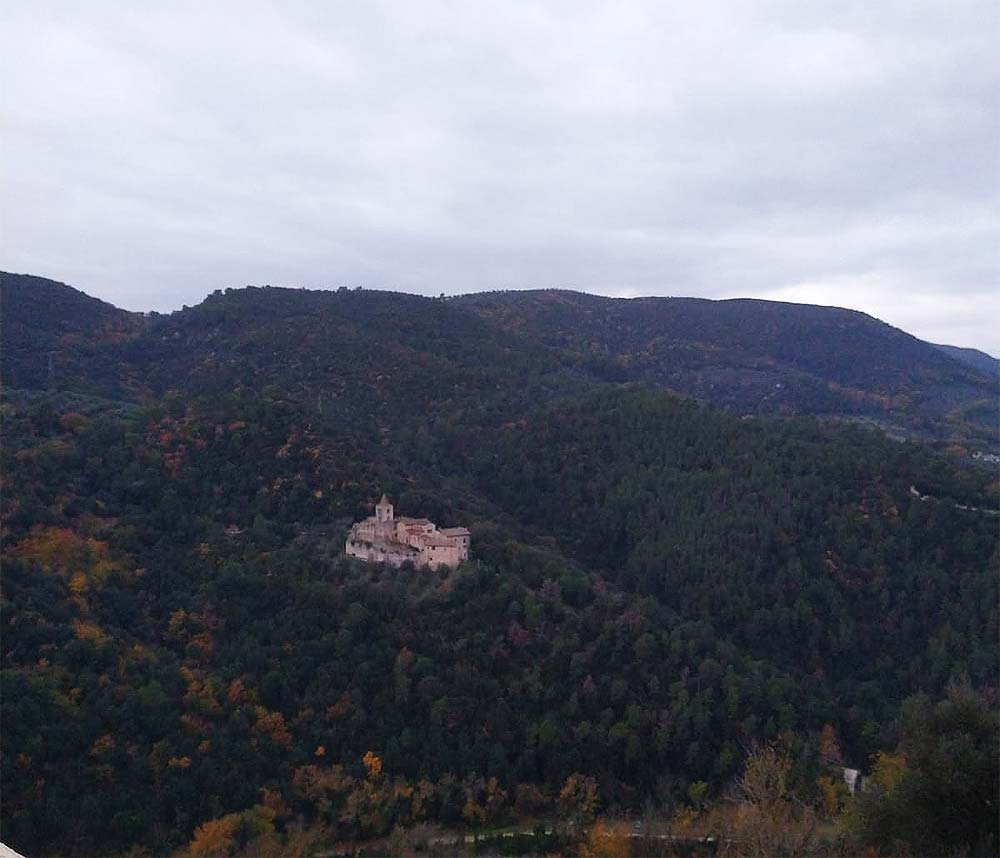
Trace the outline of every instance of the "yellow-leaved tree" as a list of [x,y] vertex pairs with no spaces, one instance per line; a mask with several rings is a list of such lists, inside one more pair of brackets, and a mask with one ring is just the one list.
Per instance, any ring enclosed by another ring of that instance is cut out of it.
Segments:
[[366,768],[368,774],[368,778],[373,781],[378,779],[382,772],[383,766],[382,760],[371,750],[363,756],[363,762]]
[[233,813],[204,823],[195,830],[194,836],[186,851],[188,855],[200,858],[215,858],[246,854],[260,855],[273,852],[274,827],[275,809],[264,805],[257,805],[240,813]]
[[589,832],[586,841],[580,846],[580,854],[586,858],[626,858],[631,855],[630,836],[630,830],[627,823],[620,821],[599,820],[594,823]]

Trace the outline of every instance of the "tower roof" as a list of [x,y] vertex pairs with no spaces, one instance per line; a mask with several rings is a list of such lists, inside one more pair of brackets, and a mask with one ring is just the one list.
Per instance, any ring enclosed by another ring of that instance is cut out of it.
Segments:
[[379,502],[379,505],[391,505],[391,502],[384,492]]

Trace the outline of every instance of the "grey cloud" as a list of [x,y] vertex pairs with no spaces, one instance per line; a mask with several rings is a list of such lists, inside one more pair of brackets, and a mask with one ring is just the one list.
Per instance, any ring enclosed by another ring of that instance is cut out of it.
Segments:
[[171,310],[222,286],[269,282],[319,287],[344,283],[434,293],[559,285],[617,295],[655,294],[770,297],[854,306],[926,338],[1000,351],[998,284],[1000,60],[994,47],[1000,8],[991,2],[907,2],[527,3],[234,3],[122,4],[4,4],[0,11],[8,48],[2,55],[2,267],[56,277],[122,306]]

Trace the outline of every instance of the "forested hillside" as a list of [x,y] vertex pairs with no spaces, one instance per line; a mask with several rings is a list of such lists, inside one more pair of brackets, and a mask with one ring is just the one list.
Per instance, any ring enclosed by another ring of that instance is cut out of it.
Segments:
[[374,419],[383,427],[401,427],[412,409],[431,411],[464,423],[489,425],[504,413],[560,395],[610,383],[641,381],[744,415],[807,415],[872,422],[894,433],[938,444],[996,451],[1000,401],[995,376],[961,353],[949,353],[858,312],[773,302],[654,298],[614,299],[557,290],[485,293],[444,299],[366,290],[317,291],[255,287],[217,291],[197,306],[166,315],[125,313],[59,283],[22,275],[0,274],[0,334],[6,343],[3,376],[10,386],[104,395],[141,402],[173,390],[185,395],[270,388],[352,423]]
[[1000,378],[1000,361],[992,356],[976,349],[964,348],[947,345],[937,345],[936,347],[952,358],[973,368],[995,379]]
[[123,398],[131,395],[119,350],[121,343],[138,335],[143,327],[142,315],[124,311],[63,284],[37,277],[0,272],[0,341],[4,350],[0,380],[6,387],[36,389],[59,389]]
[[835,414],[872,416],[901,431],[935,438],[955,434],[994,439],[998,417],[995,379],[981,368],[864,314],[849,310],[755,300],[712,301],[688,298],[611,299],[571,292],[547,290],[534,292],[498,292],[463,296],[455,300],[511,331],[532,336],[586,359],[613,363],[621,377],[647,381],[743,414]]
[[[93,353],[56,337],[44,345],[89,371],[3,391],[2,840],[27,854],[169,853],[191,844],[192,854],[301,854],[430,822],[458,830],[559,820],[577,834],[593,815],[659,813],[711,822],[756,765],[778,767],[782,807],[811,809],[846,852],[932,842],[970,851],[996,844],[997,573],[1000,569],[996,476],[868,429],[807,418],[745,417],[672,395],[650,383],[616,379],[616,361],[576,351],[445,301],[379,293],[258,289],[217,294],[199,307],[161,318],[110,317],[95,306]],[[473,560],[453,571],[373,567],[343,556],[343,536],[385,490],[403,513],[471,527]],[[871,773],[874,790],[855,805],[836,787],[842,764]],[[34,358],[30,348],[5,357],[4,378],[18,380]],[[4,325],[14,293],[4,288]]]

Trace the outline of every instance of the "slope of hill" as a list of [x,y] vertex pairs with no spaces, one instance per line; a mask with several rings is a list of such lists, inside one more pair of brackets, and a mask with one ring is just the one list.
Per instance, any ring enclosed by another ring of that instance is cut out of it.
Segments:
[[126,358],[156,395],[172,389],[189,395],[234,390],[258,391],[271,387],[348,422],[375,421],[379,427],[399,427],[414,413],[438,413],[451,420],[497,420],[508,409],[554,391],[565,392],[589,382],[556,350],[522,338],[512,337],[489,322],[447,302],[405,294],[343,289],[335,292],[268,288],[248,288],[215,293],[196,307],[157,319],[144,337],[130,344]]
[[532,292],[497,292],[463,296],[455,300],[516,334],[531,336],[583,358],[615,365],[620,377],[644,380],[740,413],[867,415],[924,437],[974,436],[988,441],[995,437],[998,393],[986,375],[941,353],[937,348],[861,313],[842,309],[752,300],[713,301],[687,298],[611,299],[571,292],[547,290]]
[[[960,506],[991,506],[986,475],[954,470],[941,458],[858,429],[789,421],[745,421],[656,391],[617,389],[559,400],[491,432],[461,429],[421,442],[433,415],[409,414],[409,433],[389,447],[360,426],[346,431],[297,402],[250,394],[178,399],[120,415],[92,416],[54,408],[44,392],[5,407],[5,427],[29,444],[3,451],[4,501],[2,820],[5,839],[29,854],[105,854],[182,846],[201,823],[262,804],[325,826],[333,838],[359,838],[426,820],[455,824],[504,820],[524,806],[542,814],[565,806],[566,785],[591,779],[609,812],[682,802],[692,787],[722,794],[752,742],[785,742],[798,759],[789,781],[815,801],[821,732],[839,735],[847,760],[861,764],[873,750],[893,748],[902,701],[917,691],[939,696],[952,681],[988,687],[996,673],[996,520]],[[344,531],[387,488],[405,511],[472,526],[475,561],[453,573],[369,567],[342,556]],[[367,784],[362,759],[372,751],[384,778]]]
[[934,347],[956,360],[994,379],[1000,378],[1000,360],[986,353],[979,350],[948,345],[935,344]]
[[122,344],[138,336],[144,328],[143,315],[122,310],[64,284],[38,277],[0,272],[0,340],[3,352],[1,382],[10,387],[61,390],[115,397],[128,396],[128,378],[121,365],[120,348]]

